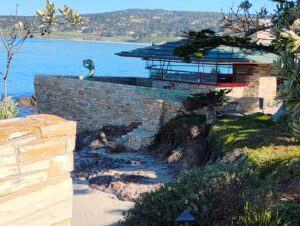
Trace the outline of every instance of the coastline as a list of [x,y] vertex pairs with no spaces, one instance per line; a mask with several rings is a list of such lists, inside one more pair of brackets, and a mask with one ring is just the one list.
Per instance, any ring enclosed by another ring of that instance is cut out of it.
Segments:
[[102,43],[120,44],[137,45],[143,45],[147,46],[151,45],[151,43],[133,42],[126,42],[108,41],[95,40],[81,39],[72,38],[68,39],[61,38],[49,37],[35,37],[31,39],[47,40],[62,41],[68,41],[85,42]]

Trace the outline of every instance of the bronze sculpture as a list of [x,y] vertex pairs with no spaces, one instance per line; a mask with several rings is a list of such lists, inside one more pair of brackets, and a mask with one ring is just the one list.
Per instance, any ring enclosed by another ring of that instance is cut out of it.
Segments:
[[95,66],[94,62],[90,59],[85,59],[87,60],[83,60],[83,66],[89,70],[89,71],[88,75],[80,76],[79,77],[80,80],[91,80],[89,81],[93,80],[93,77],[95,73]]

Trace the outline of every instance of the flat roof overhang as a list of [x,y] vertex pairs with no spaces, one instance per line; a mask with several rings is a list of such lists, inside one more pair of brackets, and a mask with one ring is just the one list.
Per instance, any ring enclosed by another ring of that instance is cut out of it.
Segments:
[[[275,54],[263,51],[244,49],[236,47],[224,46],[220,46],[215,48],[208,52],[206,56],[200,59],[192,55],[190,58],[191,62],[195,63],[202,62],[229,63],[234,64],[232,63],[267,64],[271,64],[279,57]],[[183,62],[179,56],[174,55],[174,49],[191,41],[191,40],[184,39],[176,42],[168,42],[164,44],[158,45],[154,45],[143,48],[139,48],[131,51],[125,51],[115,54],[123,57],[127,57],[140,58],[146,60],[168,60],[179,61]]]

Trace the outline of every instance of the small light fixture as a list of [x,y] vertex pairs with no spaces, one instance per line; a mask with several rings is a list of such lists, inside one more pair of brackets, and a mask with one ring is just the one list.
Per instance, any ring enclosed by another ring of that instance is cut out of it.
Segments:
[[191,211],[187,210],[183,212],[177,217],[176,222],[179,226],[188,226],[193,225],[194,222],[195,224],[195,220],[196,221],[194,217],[190,212]]

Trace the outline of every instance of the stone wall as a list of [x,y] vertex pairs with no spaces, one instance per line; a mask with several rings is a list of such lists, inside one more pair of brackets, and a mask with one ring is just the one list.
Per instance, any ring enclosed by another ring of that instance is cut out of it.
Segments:
[[[134,122],[142,122],[145,111],[149,111],[148,106],[153,104],[158,100],[162,100],[164,107],[163,116],[158,116],[164,118],[164,122],[177,113],[176,111],[178,103],[190,95],[184,91],[178,90],[172,90],[114,83],[110,82],[94,81],[83,81],[69,77],[47,76],[35,76],[35,90],[37,97],[38,109],[39,113],[52,114],[60,116],[77,122],[78,128],[78,132],[98,130],[100,128],[107,125],[129,125]],[[161,112],[157,112],[159,115]]]
[[71,224],[72,210],[72,197],[73,191],[70,173],[73,169],[73,152],[75,143],[76,123],[53,116],[47,115],[38,115],[20,119],[4,120],[0,120],[0,225],[11,226],[67,226]]
[[159,131],[160,127],[176,116],[180,110],[184,110],[181,103],[176,103],[167,101],[159,100],[154,100],[145,99],[143,102],[143,109],[142,124],[138,128],[133,130],[132,132],[127,135],[127,142],[126,146],[133,150],[137,150],[145,148],[150,145],[158,131]]
[[[191,94],[207,92],[211,90],[230,89],[233,91],[227,96],[231,99],[224,110],[228,111],[251,112],[257,112],[261,111],[259,101],[260,97],[265,99],[265,113],[272,113],[278,109],[275,105],[274,97],[276,96],[277,88],[277,79],[269,76],[271,69],[269,65],[258,65],[252,71],[253,75],[249,76],[249,84],[244,86],[234,87],[218,87],[211,85],[197,84],[144,79],[140,78],[102,77],[95,78],[95,81],[82,81],[74,77],[52,76],[35,76],[35,89],[37,97],[38,107],[39,113],[52,114],[77,122],[79,132],[97,130],[102,127],[108,125],[129,125],[134,122],[141,122],[148,126],[144,116],[149,110],[149,106],[156,105],[156,101],[163,101],[161,110],[155,108],[156,114],[162,119],[163,124],[175,116],[180,108],[179,103]],[[151,128],[146,128],[147,131],[151,131]]]

